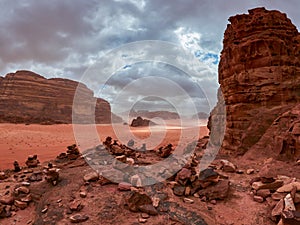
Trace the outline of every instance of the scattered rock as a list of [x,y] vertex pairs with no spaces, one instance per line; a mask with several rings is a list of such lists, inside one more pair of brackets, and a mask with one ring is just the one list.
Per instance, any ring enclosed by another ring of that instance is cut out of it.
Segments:
[[230,172],[234,173],[236,170],[237,169],[235,165],[227,160],[223,160],[225,159],[221,160],[220,161],[222,165],[222,167],[221,167],[224,172]]
[[71,223],[81,223],[86,221],[90,218],[86,215],[76,214],[77,215],[70,216],[70,219]]
[[124,182],[122,182],[118,184],[118,190],[123,191],[130,191],[132,186],[130,183]]
[[27,202],[28,203],[32,201],[32,197],[31,194],[29,194],[19,200],[23,201],[21,202]]
[[0,197],[0,203],[6,205],[12,205],[14,202],[14,198],[11,196],[4,196]]
[[253,200],[260,203],[264,202],[264,198],[260,196],[255,195],[253,198]]
[[99,174],[97,172],[93,171],[94,172],[91,172],[85,175],[84,176],[83,178],[85,182],[97,181],[99,178]]
[[0,172],[0,180],[3,180],[7,178],[7,174],[6,176],[5,172]]
[[26,194],[30,193],[30,191],[27,187],[23,186],[16,188],[15,191],[17,195],[22,194]]
[[151,205],[153,208],[152,203],[152,201],[150,197],[144,193],[141,193],[137,191],[132,191],[126,199],[125,201],[127,206],[128,206],[129,210],[135,212],[139,211],[139,207],[143,205]]
[[148,219],[150,217],[149,214],[145,213],[141,213],[141,218],[146,219]]
[[22,210],[26,208],[28,206],[26,202],[18,201],[20,200],[15,200],[14,203],[14,205]]
[[86,198],[87,194],[87,193],[83,191],[82,190],[79,194],[81,198]]
[[257,191],[256,194],[258,196],[260,196],[265,199],[266,198],[270,196],[271,194],[270,190],[268,189],[261,189]]
[[296,211],[296,210],[293,200],[291,196],[291,194],[287,194],[285,198],[284,199],[285,206],[284,210],[287,211]]
[[186,168],[182,168],[177,174],[176,179],[175,178],[176,182],[178,180],[183,180],[187,179],[191,177],[191,170],[190,170]]
[[172,153],[174,151],[173,146],[172,144],[168,144],[168,145],[164,147],[160,147],[158,150],[158,155],[163,158],[165,158],[169,157]]
[[23,181],[21,184],[23,186],[30,186],[30,183],[28,182]]
[[139,223],[146,223],[147,221],[147,219],[145,218],[140,218],[138,219]]
[[177,184],[176,184],[173,189],[173,193],[178,196],[183,196],[185,191],[185,187],[181,185]]
[[210,201],[211,204],[216,205],[217,201],[214,199]]
[[283,181],[281,180],[277,180],[271,183],[264,183],[260,181],[252,183],[252,188],[256,190],[265,189],[273,190],[277,190],[279,188],[283,185]]
[[255,170],[253,169],[247,169],[246,174],[248,175],[253,174]]
[[198,194],[201,196],[206,196],[207,200],[218,199],[224,199],[228,196],[229,188],[229,181],[227,180],[221,180],[215,185],[210,186],[205,189],[198,191]]
[[294,182],[284,185],[276,190],[278,191],[276,192],[283,193],[283,192],[286,193],[291,192],[295,186],[298,192],[299,190],[300,192],[300,182]]
[[75,200],[69,204],[69,207],[71,211],[80,211],[83,207],[83,206],[79,200]]
[[282,193],[274,192],[271,196],[273,200],[279,201],[279,200],[283,199],[286,195],[286,193]]
[[121,156],[125,153],[125,149],[124,149],[118,145],[113,145],[112,144],[111,149],[113,155]]
[[41,213],[46,213],[48,211],[48,207],[44,207],[46,208],[42,209]]
[[242,170],[236,170],[236,173],[239,174],[244,174],[244,171]]
[[55,186],[58,182],[59,178],[59,169],[53,168],[51,168],[45,171],[46,177],[45,176],[46,181],[50,183]]
[[158,213],[154,206],[151,204],[148,204],[144,205],[140,205],[138,208],[141,212],[146,213],[150,215],[157,215]]
[[152,204],[156,209],[158,207],[161,199],[157,197],[153,197],[152,200]]
[[140,177],[138,176],[140,175],[135,174],[137,175],[133,175],[130,179],[131,184],[136,187],[142,187],[142,182]]
[[182,200],[186,203],[190,203],[189,204],[195,203],[193,202],[195,201],[189,198],[185,198]]
[[78,158],[79,156],[80,158],[80,152],[76,144],[74,144],[67,147],[67,152],[66,157],[71,160],[74,160]]
[[273,209],[271,215],[274,216],[280,216],[282,211],[284,210],[284,201],[282,198],[276,205]]
[[16,161],[15,160],[13,164],[14,166],[14,172],[18,172],[22,170],[21,169],[18,162]]

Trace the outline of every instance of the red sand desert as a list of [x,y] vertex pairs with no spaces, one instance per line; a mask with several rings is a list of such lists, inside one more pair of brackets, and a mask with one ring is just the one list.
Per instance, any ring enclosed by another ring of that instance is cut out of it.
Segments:
[[[1,138],[0,147],[1,154],[0,163],[0,169],[4,169],[13,168],[13,163],[16,159],[23,166],[28,155],[37,154],[40,161],[42,162],[53,159],[60,153],[66,151],[66,147],[76,142],[73,131],[73,127],[71,124],[51,125],[39,125],[9,124],[0,124],[0,134]],[[97,125],[97,129],[99,136],[102,142],[108,135],[119,140],[129,140],[129,134],[125,132],[117,135],[119,136],[117,137],[112,126],[110,125]],[[178,127],[168,127],[165,137],[160,145],[165,145],[171,143],[175,146],[182,130]],[[131,128],[132,134],[136,136],[138,140],[137,145],[142,144],[144,140],[150,137],[149,130],[144,128]],[[186,133],[184,133],[182,139],[183,141],[188,140],[193,136],[197,136],[195,132],[195,128],[186,128]],[[199,138],[209,134],[206,126],[196,127],[196,132],[199,131]],[[119,124],[115,126],[115,130],[120,130],[121,127],[125,127],[125,125]],[[156,130],[152,131],[160,136],[164,133]],[[99,144],[99,139],[94,141],[94,145]]]

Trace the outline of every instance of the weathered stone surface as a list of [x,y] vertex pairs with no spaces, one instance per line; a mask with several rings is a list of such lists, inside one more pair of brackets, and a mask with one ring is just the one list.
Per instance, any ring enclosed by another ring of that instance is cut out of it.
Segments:
[[[275,126],[276,118],[284,113],[293,109],[300,101],[300,63],[299,58],[300,50],[300,36],[296,28],[287,17],[284,13],[274,10],[269,11],[264,8],[258,8],[250,10],[247,14],[234,16],[229,19],[230,23],[227,27],[224,35],[223,48],[219,65],[219,82],[226,106],[227,117],[226,118],[226,131],[222,145],[222,151],[227,152],[244,153],[257,143],[266,132],[270,125]],[[268,135],[260,145],[259,152],[267,146],[268,151],[273,152],[277,147],[281,153],[282,148],[289,148],[290,143],[283,143],[288,141],[286,133],[281,140],[275,141],[278,135],[274,133]],[[285,123],[284,127],[285,133],[290,128],[287,121],[291,119],[287,117],[281,120],[281,124]],[[290,131],[293,140],[296,134],[292,134],[293,130],[297,133],[297,126]],[[298,141],[295,145],[300,145]]]
[[[15,73],[10,73],[0,80],[0,122],[29,123],[42,123],[46,124],[53,123],[72,123],[72,111],[73,101],[76,89],[79,83],[68,79],[55,78],[47,79],[39,75],[29,71],[18,71]],[[96,123],[111,123],[111,112],[109,103],[102,99],[93,97],[93,92],[84,85],[80,83],[80,92],[86,101],[79,107],[75,109],[74,113],[82,118],[82,123],[94,122],[87,120],[88,116],[92,114],[94,109]],[[115,116],[113,118],[117,120],[121,119]],[[97,107],[92,107],[94,103]]]

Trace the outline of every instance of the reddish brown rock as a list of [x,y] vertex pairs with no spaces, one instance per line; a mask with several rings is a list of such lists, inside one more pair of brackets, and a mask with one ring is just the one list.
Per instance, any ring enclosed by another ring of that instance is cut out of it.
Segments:
[[[296,28],[284,13],[275,10],[269,11],[264,8],[257,8],[251,10],[246,14],[234,16],[229,19],[230,23],[225,31],[223,45],[219,67],[219,81],[226,106],[227,117],[226,118],[226,131],[222,145],[222,150],[225,152],[244,153],[257,143],[271,125],[276,122],[276,118],[295,107],[300,101],[300,63],[299,59],[300,49],[300,36]],[[296,136],[291,132],[291,137],[288,141],[285,137],[277,142],[280,146],[266,137],[262,146],[268,146],[271,152],[276,146],[281,153],[283,147],[292,150],[298,149],[291,145],[299,145],[299,141],[293,144],[292,139]],[[293,125],[286,120],[285,131],[288,131],[287,126]],[[276,139],[277,135],[274,135],[273,139]],[[287,118],[290,122],[292,118]],[[297,134],[297,125],[295,129]],[[266,148],[260,148],[259,151]]]
[[0,203],[6,205],[12,205],[14,202],[14,198],[11,196],[4,196],[0,197]]
[[[144,193],[141,193],[137,191],[132,191],[126,199],[126,204],[131,211],[135,212],[139,211],[140,207],[144,205],[151,205],[152,207],[152,201],[150,197]],[[148,213],[147,211],[146,213]]]
[[216,199],[224,199],[228,196],[229,190],[229,181],[227,180],[220,180],[216,185],[212,185],[204,189],[199,191],[198,194],[201,196],[207,196],[205,197],[209,200]]
[[[56,78],[47,79],[33,72],[21,70],[14,73],[10,73],[0,80],[0,122],[27,123],[41,123],[45,124],[58,123],[72,123],[72,109],[74,96],[76,89],[79,84],[78,82],[66,79]],[[81,123],[89,123],[88,116],[92,114],[94,108],[96,123],[111,123],[111,112],[109,103],[102,99],[93,97],[93,92],[84,85],[80,83],[80,91],[83,97],[88,100],[81,107],[75,108],[74,115],[79,115],[82,119]],[[114,120],[121,120],[114,115],[113,115]],[[97,107],[92,107],[94,103]]]

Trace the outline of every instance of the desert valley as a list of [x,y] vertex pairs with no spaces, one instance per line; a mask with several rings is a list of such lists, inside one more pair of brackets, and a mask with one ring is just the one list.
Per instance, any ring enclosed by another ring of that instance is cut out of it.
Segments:
[[[201,112],[189,118],[187,127],[182,125],[180,115],[164,110],[152,112],[131,110],[129,119],[112,112],[110,102],[96,96],[86,85],[69,79],[59,78],[46,78],[31,71],[21,70],[0,77],[0,224],[7,225],[51,225],[84,224],[89,225],[112,224],[229,225],[300,225],[300,34],[287,15],[279,11],[256,7],[245,14],[231,16],[224,34],[223,46],[218,67],[218,102],[209,115]],[[78,85],[85,100],[82,107],[74,107],[73,101]],[[88,144],[78,141],[77,135],[84,135]],[[72,124],[72,119],[78,115],[81,119],[79,124]],[[96,132],[96,138],[89,137],[89,129]],[[157,116],[164,120],[163,125],[156,121]]]

